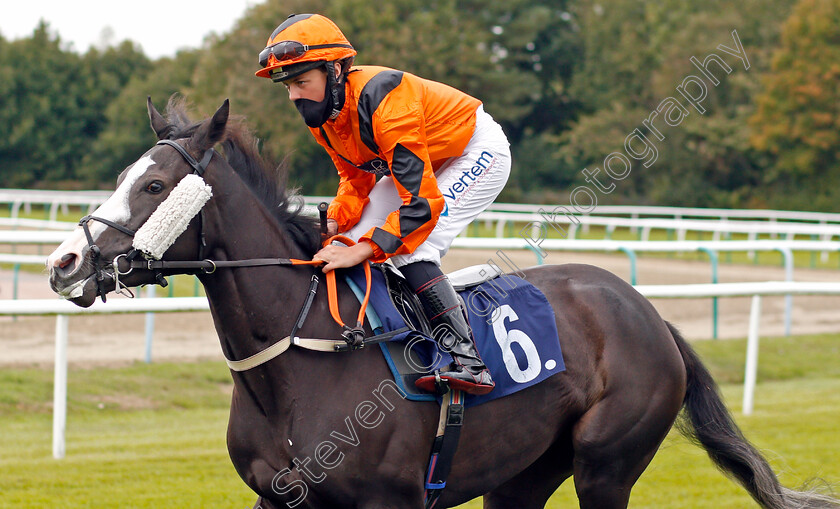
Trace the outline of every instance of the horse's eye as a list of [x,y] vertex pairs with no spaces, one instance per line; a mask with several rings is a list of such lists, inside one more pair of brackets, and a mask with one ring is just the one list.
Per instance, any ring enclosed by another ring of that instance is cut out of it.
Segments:
[[162,192],[164,188],[162,182],[156,180],[152,182],[147,186],[146,191],[152,194],[158,194]]

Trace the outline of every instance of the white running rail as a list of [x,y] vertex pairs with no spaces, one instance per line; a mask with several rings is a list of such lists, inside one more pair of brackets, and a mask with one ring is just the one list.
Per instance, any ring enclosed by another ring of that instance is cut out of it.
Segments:
[[[56,345],[54,381],[53,455],[57,460],[65,456],[65,434],[66,420],[68,316],[72,314],[98,314],[201,311],[210,310],[206,297],[157,299],[147,298],[128,300],[118,299],[106,304],[98,302],[88,308],[80,308],[66,301],[48,299],[0,301],[0,315],[56,315]],[[787,295],[798,294],[835,295],[840,294],[840,283],[773,281],[769,282],[680,285],[641,285],[634,287],[642,294],[649,298],[680,298],[753,296],[748,332],[747,353],[742,411],[745,415],[752,413],[758,360],[759,324],[762,295]]]

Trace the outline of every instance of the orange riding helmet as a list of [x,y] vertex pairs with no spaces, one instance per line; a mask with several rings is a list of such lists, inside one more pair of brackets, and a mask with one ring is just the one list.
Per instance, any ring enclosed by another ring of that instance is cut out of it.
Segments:
[[292,14],[271,33],[266,48],[260,52],[259,61],[261,69],[254,74],[259,77],[271,78],[275,81],[286,80],[328,62],[354,57],[357,53],[336,24],[324,16],[316,14]]

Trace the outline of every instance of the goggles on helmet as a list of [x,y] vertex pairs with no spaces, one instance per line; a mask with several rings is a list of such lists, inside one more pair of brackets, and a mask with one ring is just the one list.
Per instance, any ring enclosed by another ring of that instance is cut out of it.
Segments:
[[348,48],[352,49],[352,45],[336,43],[328,44],[306,45],[296,41],[281,41],[268,46],[259,53],[259,63],[261,67],[266,67],[270,56],[274,55],[279,62],[296,58],[303,56],[309,49],[338,48]]

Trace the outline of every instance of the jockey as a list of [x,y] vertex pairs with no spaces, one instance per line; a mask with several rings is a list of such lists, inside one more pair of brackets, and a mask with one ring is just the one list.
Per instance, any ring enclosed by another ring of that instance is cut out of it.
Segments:
[[[509,144],[500,126],[483,109],[481,101],[451,87],[400,71],[378,66],[352,66],[356,51],[333,21],[316,14],[292,14],[274,30],[259,57],[261,69],[255,74],[283,84],[312,134],[333,160],[340,178],[337,193],[328,210],[328,234],[340,233],[358,242],[352,246],[327,245],[312,257],[325,262],[324,271],[356,265],[366,260],[380,263],[390,259],[415,291],[433,328],[436,341],[452,354],[455,363],[438,375],[452,387],[473,394],[485,394],[496,386],[476,349],[456,292],[440,268],[440,260],[458,234],[495,200],[507,181],[510,170]],[[415,385],[433,393],[436,377],[432,374],[420,378]]]

